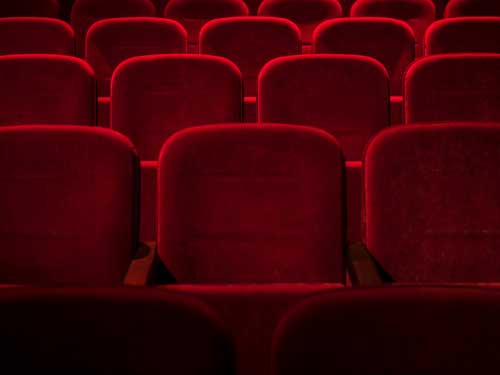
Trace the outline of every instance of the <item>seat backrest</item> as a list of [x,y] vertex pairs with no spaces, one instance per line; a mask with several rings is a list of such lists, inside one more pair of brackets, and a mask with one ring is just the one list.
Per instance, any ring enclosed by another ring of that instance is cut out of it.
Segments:
[[34,124],[53,124],[94,125],[96,121],[96,99],[95,78],[91,67],[83,61],[73,57],[60,55],[10,55],[0,56],[0,126],[9,125]]
[[389,88],[388,75],[382,64],[372,58],[364,56],[324,54],[282,57],[269,62],[262,70],[259,77],[258,116],[260,122],[268,122],[314,126],[328,131],[339,140],[347,160],[361,160],[363,150],[368,140],[377,132],[389,125]]
[[177,130],[191,126],[215,123],[238,122],[242,120],[242,88],[241,75],[237,67],[229,61],[221,57],[201,55],[177,55],[156,55],[131,58],[119,65],[112,78],[111,101],[111,127],[129,137],[138,149],[141,160],[157,160],[160,149],[166,139]]
[[152,17],[156,15],[156,10],[153,4],[150,0],[108,0],[104,1],[100,0],[76,0],[71,11],[71,24],[75,30],[76,40],[76,51],[78,56],[84,56],[85,48],[85,40],[87,32],[91,25],[97,21],[108,18],[131,17]]
[[486,0],[450,0],[445,10],[445,17],[453,17],[476,16],[500,16],[500,4],[498,1]]
[[6,371],[17,370],[23,373],[86,374],[134,374],[139,375],[170,374],[199,375],[210,374],[233,375],[234,350],[231,341],[216,314],[208,307],[196,299],[182,294],[156,290],[124,288],[106,289],[95,288],[83,289],[67,288],[59,289],[13,288],[2,290],[0,298],[1,317],[0,328],[2,332],[0,346],[7,357],[2,362]]
[[88,31],[86,41],[85,59],[94,69],[98,82],[98,92],[100,96],[110,96],[110,79],[115,68],[123,61],[131,57],[144,55],[178,53],[187,53],[187,33],[180,24],[172,20],[144,17],[130,17],[128,18],[118,18],[101,20],[93,24]]
[[428,124],[404,126],[385,131],[376,136],[367,149],[364,162],[365,210],[364,215],[366,244],[369,250],[394,280],[404,282],[500,282],[500,262],[495,254],[500,242],[500,236],[497,229],[500,224],[499,206],[500,174],[497,167],[500,161],[500,125],[473,123],[469,124]]
[[427,55],[446,53],[474,52],[491,53],[500,53],[500,22],[500,17],[463,17],[458,18],[450,18],[441,20],[431,25],[427,31],[425,39],[425,51]]
[[209,1],[203,0],[169,0],[165,8],[164,13],[164,17],[175,19],[184,26],[188,33],[188,40],[190,45],[189,49],[193,52],[197,52],[198,47],[199,33],[204,24],[210,20],[218,18],[241,16],[247,16],[249,13],[248,7],[243,0],[213,0]]
[[0,55],[13,54],[29,54],[36,53],[59,54],[70,55],[74,53],[74,33],[71,27],[66,23],[60,20],[54,18],[24,17],[8,17],[6,18],[0,18]]
[[357,18],[352,17],[325,21],[315,30],[313,38],[313,52],[320,53],[355,54],[373,57],[382,63],[388,71],[391,81],[391,95],[401,95],[403,88],[403,78],[408,65],[414,60],[415,52],[415,40],[412,29],[404,22],[396,19],[363,17]]
[[0,127],[0,168],[2,181],[0,191],[0,283],[46,285],[115,285],[121,283],[137,245],[137,221],[138,167],[137,157],[130,142],[124,137],[108,129],[74,126],[34,126]]
[[6,0],[1,2],[0,7],[0,17],[43,17],[58,18],[60,11],[58,0]]
[[286,18],[297,24],[301,31],[302,41],[305,44],[311,44],[313,31],[318,24],[325,20],[342,16],[342,8],[337,0],[266,0],[260,5],[258,14],[262,16],[270,16]]
[[212,20],[203,27],[200,33],[200,53],[221,56],[230,60],[238,66],[243,76],[245,96],[257,96],[257,78],[261,69],[266,63],[274,58],[287,55],[301,54],[300,31],[292,22],[285,19],[270,17],[235,17]]
[[500,54],[446,54],[430,56],[419,60],[408,69],[405,80],[405,93],[404,102],[406,123],[448,121],[500,121]]
[[494,289],[464,288],[425,288],[421,287],[405,288],[396,288],[348,290],[326,293],[310,298],[288,312],[275,334],[273,346],[273,375],[326,374],[354,374],[359,375],[382,374],[451,374],[464,375],[474,373],[485,373],[500,367],[500,360],[496,354],[500,348],[500,330],[495,322],[500,311],[500,293]]
[[319,129],[281,125],[237,125],[233,124],[192,128],[177,133],[166,142],[160,154],[158,182],[158,253],[165,266],[179,283],[209,284],[232,283],[271,283],[344,282],[343,255],[344,241],[344,163],[341,150],[334,138]]
[[431,0],[358,0],[351,9],[351,16],[356,17],[363,17],[367,16],[376,17],[385,17],[398,19],[407,22],[414,32],[416,43],[416,52],[419,57],[422,53],[422,45],[425,32],[428,27],[435,19],[435,6]]

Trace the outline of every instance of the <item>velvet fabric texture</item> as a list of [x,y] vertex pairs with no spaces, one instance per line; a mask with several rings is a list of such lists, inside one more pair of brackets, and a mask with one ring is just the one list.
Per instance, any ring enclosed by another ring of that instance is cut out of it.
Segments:
[[158,255],[178,283],[206,284],[296,282],[344,282],[343,256],[345,237],[344,161],[341,150],[334,138],[319,129],[281,125],[242,125],[235,124],[192,128],[178,132],[165,143],[160,155],[158,177]]
[[318,55],[293,56],[277,58],[265,65],[259,76],[258,117],[260,122],[268,122],[314,126],[328,131],[339,140],[347,160],[361,160],[365,145],[370,138],[380,130],[389,125],[389,84],[388,75],[381,63],[367,56],[322,54]]
[[43,17],[56,18],[59,16],[60,8],[58,0],[14,0],[10,1],[4,0],[0,5],[0,17]]
[[0,168],[1,172],[0,205],[0,283],[40,285],[117,285],[121,283],[137,246],[138,227],[138,159],[131,143],[124,137],[108,129],[73,126],[37,126],[0,127]]
[[164,17],[174,19],[178,21],[184,26],[188,33],[188,38],[191,52],[197,52],[199,32],[204,24],[210,20],[218,18],[241,16],[247,16],[249,12],[248,8],[243,0],[213,0],[209,1],[203,0],[170,0],[165,8],[164,13]]
[[408,69],[405,80],[405,123],[449,121],[500,121],[500,54],[447,54],[427,57],[419,60]]
[[381,265],[395,281],[404,283],[425,282],[472,283],[500,282],[500,265],[498,261],[497,250],[500,244],[500,236],[497,228],[500,224],[500,174],[498,167],[500,160],[500,127],[496,124],[471,123],[467,124],[433,124],[404,126],[387,130],[376,136],[367,149],[364,165],[365,211],[364,215],[366,246]]
[[128,136],[138,149],[141,160],[157,160],[160,149],[166,139],[176,131],[190,126],[241,121],[243,105],[241,75],[237,67],[229,61],[221,57],[200,55],[156,55],[131,58],[119,65],[112,78],[112,98],[111,102],[112,128]]
[[426,374],[430,375],[449,374],[463,375],[474,374],[485,374],[497,371],[500,367],[500,330],[497,323],[500,312],[500,293],[494,289],[428,288],[400,288],[343,290],[326,293],[308,299],[290,311],[280,325],[275,335],[273,346],[273,375],[334,374],[368,375],[373,374]]
[[446,8],[445,13],[445,17],[453,17],[476,16],[500,16],[500,4],[498,1],[484,0],[450,0]]
[[258,14],[262,16],[269,16],[285,18],[294,22],[301,29],[302,43],[311,45],[312,41],[312,37],[315,27],[325,20],[342,16],[342,8],[337,0],[265,0],[259,8]]
[[152,17],[156,15],[156,10],[152,2],[149,0],[76,0],[71,11],[71,24],[75,30],[76,40],[76,51],[78,56],[84,56],[85,48],[85,40],[87,31],[93,23],[102,19],[124,17]]
[[243,76],[245,96],[257,96],[257,77],[262,67],[271,60],[277,57],[289,55],[296,55],[301,53],[300,32],[296,25],[285,19],[270,17],[233,17],[231,18],[219,19],[208,22],[200,32],[200,53],[221,56],[230,60],[238,66]]
[[235,347],[237,370],[237,375],[270,375],[270,362],[271,346],[273,334],[279,322],[289,309],[306,298],[329,291],[335,290],[343,286],[338,284],[319,284],[310,283],[306,284],[225,285],[175,285],[161,286],[162,290],[173,292],[181,292],[198,298],[212,307],[219,315],[231,332]]
[[377,17],[385,17],[398,19],[408,23],[414,32],[416,43],[416,55],[419,56],[423,54],[423,41],[426,29],[435,19],[435,6],[431,0],[358,0],[351,9],[351,16],[356,17],[362,17],[366,16]]
[[194,298],[177,293],[134,288],[122,289],[78,289],[70,288],[60,289],[14,288],[1,290],[0,299],[0,347],[3,353],[2,365],[5,372],[67,374],[127,374],[144,375],[167,374],[200,375],[213,374],[234,375],[234,364],[233,346],[220,320],[212,309]]
[[404,74],[408,66],[415,59],[415,40],[412,29],[403,21],[393,19],[373,17],[361,17],[359,18],[350,18],[336,19],[324,22],[315,30],[313,38],[313,52],[318,53],[351,54],[370,56],[381,62],[387,70],[391,81],[391,95],[402,96]]
[[252,15],[257,15],[259,6],[265,0],[244,0],[246,4],[249,9],[249,14]]
[[74,53],[74,33],[71,27],[63,21],[51,18],[27,17],[9,17],[7,18],[0,18],[0,55],[13,54],[36,53],[59,54],[70,55]]
[[446,53],[474,52],[475,53],[500,53],[500,17],[464,17],[462,18],[453,18],[441,20],[431,25],[426,33],[425,42],[426,55]]
[[140,238],[142,242],[156,242],[157,236],[157,225],[156,221],[157,211],[157,175],[158,161],[143,161],[141,164],[141,197],[140,206],[141,210],[140,231]]
[[130,17],[126,18],[107,19],[99,21],[93,24],[88,31],[86,39],[85,59],[94,69],[98,82],[98,96],[110,96],[110,79],[115,68],[123,61],[131,57],[143,55],[178,53],[187,53],[187,33],[180,24],[172,20],[144,17]]
[[73,57],[60,55],[10,55],[0,56],[0,125],[43,124],[96,125],[96,86],[94,74],[91,67],[83,61]]

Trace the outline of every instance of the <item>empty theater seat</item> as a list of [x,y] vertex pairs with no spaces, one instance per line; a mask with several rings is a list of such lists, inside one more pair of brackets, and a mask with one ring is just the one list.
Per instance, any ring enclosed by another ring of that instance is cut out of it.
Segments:
[[499,368],[500,360],[497,354],[500,349],[500,330],[496,323],[500,309],[500,294],[493,289],[431,288],[416,288],[393,288],[329,292],[310,298],[291,310],[280,325],[275,335],[273,346],[273,375],[326,374],[457,374],[486,373]]
[[71,11],[71,24],[75,30],[76,40],[76,50],[78,56],[83,56],[85,51],[85,40],[87,31],[93,23],[102,19],[124,17],[150,17],[155,16],[156,10],[153,4],[148,0],[108,0],[104,1],[100,0],[76,0]]
[[138,160],[132,145],[125,137],[106,129],[75,126],[35,126],[0,127],[0,284],[62,285],[115,285],[122,283],[137,245]]
[[343,252],[345,240],[344,223],[344,162],[341,150],[334,138],[319,129],[282,125],[241,125],[206,126],[183,130],[172,136],[162,148],[159,161],[158,192],[158,253],[166,268],[178,283],[203,284],[226,284],[344,282]]
[[476,16],[500,16],[500,2],[493,0],[450,0],[446,8],[445,13],[445,17],[453,17]]
[[213,0],[209,1],[203,0],[169,0],[165,8],[164,13],[165,17],[174,19],[180,22],[186,29],[188,33],[189,48],[190,52],[198,52],[198,43],[199,33],[204,24],[210,20],[218,18],[241,16],[247,16],[249,12],[248,8],[243,0]]
[[95,78],[91,67],[81,60],[70,56],[54,55],[35,55],[10,55],[0,56],[0,126],[9,125],[32,124],[49,124],[94,125],[96,121],[95,117],[96,97]]
[[207,23],[202,29],[200,35],[200,53],[205,54],[217,55],[227,58],[235,63],[239,68],[242,74],[244,84],[245,104],[245,120],[255,122],[256,118],[257,77],[261,69],[268,61],[280,56],[300,54],[300,31],[292,22],[285,19],[270,17],[235,17],[214,20]]
[[500,160],[500,128],[499,124],[432,124],[404,126],[387,130],[376,136],[367,149],[364,162],[365,194],[365,229],[366,247],[386,274],[385,280],[406,283],[461,283],[500,282],[500,265],[497,254],[500,241],[498,228],[500,221],[498,192],[500,188],[500,174],[498,167]]
[[72,55],[74,51],[74,34],[72,29],[67,23],[53,18],[31,17],[10,17],[6,18],[0,18],[0,55],[12,54],[39,53]]
[[361,160],[364,147],[368,140],[380,130],[389,125],[389,90],[388,75],[382,64],[372,58],[364,56],[323,54],[319,55],[293,56],[277,58],[265,65],[260,74],[259,79],[258,113],[260,122],[284,123],[314,126],[328,131],[339,140],[347,160]]
[[426,55],[446,53],[471,52],[496,53],[500,53],[500,22],[500,17],[463,17],[459,18],[452,18],[441,20],[430,26],[426,34],[425,41]]
[[286,18],[297,24],[301,31],[302,40],[306,53],[310,48],[314,28],[320,23],[325,20],[342,16],[342,6],[335,0],[265,0],[259,8],[259,15],[264,16],[270,16]]
[[431,0],[358,0],[351,9],[351,16],[356,17],[363,17],[367,16],[376,17],[386,17],[398,19],[407,22],[414,31],[416,43],[416,53],[418,57],[423,54],[423,41],[426,29],[435,19],[435,6]]
[[55,18],[59,16],[60,8],[58,0],[4,0],[0,5],[0,17],[48,17]]
[[234,375],[233,365],[234,359],[232,343],[218,317],[209,307],[195,299],[181,294],[142,289],[50,289],[14,288],[0,291],[0,328],[2,332],[0,343],[5,357],[2,365],[5,370],[14,370],[26,373],[125,374],[148,375],[165,373],[191,375],[219,374],[224,375]]
[[405,81],[405,113],[406,123],[441,121],[500,121],[500,54],[447,54],[427,57],[418,61],[408,69]]

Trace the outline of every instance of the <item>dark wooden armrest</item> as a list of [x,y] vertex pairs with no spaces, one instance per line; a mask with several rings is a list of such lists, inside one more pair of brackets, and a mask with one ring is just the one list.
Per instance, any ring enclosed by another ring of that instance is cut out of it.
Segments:
[[150,280],[156,253],[156,242],[148,242],[146,243],[140,243],[139,248],[131,263],[126,276],[124,280],[124,285],[139,286],[143,286],[148,285],[149,281]]
[[384,278],[379,266],[364,244],[362,243],[355,243],[349,247],[347,256],[348,270],[353,286],[381,286],[384,282]]

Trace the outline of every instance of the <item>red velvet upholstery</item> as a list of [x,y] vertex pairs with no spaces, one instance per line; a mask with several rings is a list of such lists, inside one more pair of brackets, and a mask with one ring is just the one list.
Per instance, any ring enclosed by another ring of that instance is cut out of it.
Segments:
[[447,4],[448,4],[449,0],[432,0],[435,6],[436,19],[439,19],[443,18],[445,9]]
[[445,17],[452,17],[475,16],[500,16],[500,2],[493,0],[450,0],[446,8],[445,13]]
[[310,283],[306,284],[222,285],[170,285],[162,287],[162,290],[187,293],[199,298],[216,310],[232,334],[236,349],[237,369],[237,375],[270,375],[270,358],[272,338],[274,331],[278,324],[289,308],[306,298],[327,291],[338,289],[343,286],[336,284],[319,284]]
[[430,26],[426,34],[425,40],[426,54],[428,55],[446,53],[473,52],[494,53],[500,53],[500,17],[464,17],[462,18],[452,18],[439,21]]
[[157,225],[156,221],[157,207],[157,173],[158,161],[143,161],[141,164],[141,199],[140,206],[141,210],[140,229],[140,239],[144,242],[156,242],[157,236]]
[[352,6],[356,1],[357,0],[337,0],[341,6],[343,11],[342,14],[345,17],[349,17]]
[[262,16],[270,16],[286,18],[297,24],[301,31],[302,35],[302,42],[306,44],[311,44],[314,28],[323,21],[332,18],[342,17],[342,6],[335,0],[266,0],[260,5],[258,13]]
[[249,14],[252,15],[257,15],[259,6],[265,0],[244,0],[246,4],[249,9]]
[[30,124],[61,124],[92,125],[96,123],[96,87],[94,74],[91,67],[84,62],[74,57],[58,55],[10,55],[0,56],[0,126],[7,125]]
[[200,35],[200,52],[204,54],[218,55],[227,58],[235,63],[242,73],[244,82],[245,96],[257,96],[257,78],[260,70],[268,61],[280,56],[300,54],[300,31],[292,22],[285,19],[270,17],[235,17],[214,20],[207,23],[202,29]]
[[366,245],[385,270],[398,282],[500,282],[500,264],[497,251],[500,244],[498,228],[500,224],[500,172],[498,168],[500,161],[500,127],[496,124],[450,124],[402,126],[381,132],[367,148],[364,165]]
[[267,125],[226,125],[198,127],[178,132],[167,141],[160,154],[158,184],[158,253],[165,266],[179,283],[206,283],[344,282],[343,254],[345,233],[344,210],[344,162],[340,148],[334,138],[318,129],[285,125]]
[[71,126],[37,126],[0,127],[0,168],[1,172],[0,203],[0,283],[14,284],[73,285],[104,285],[121,283],[130,263],[131,257],[137,246],[138,160],[131,143],[124,137],[107,129]]
[[110,96],[110,79],[115,68],[123,61],[131,57],[143,55],[175,53],[187,53],[187,33],[180,24],[172,20],[143,17],[130,17],[101,20],[93,24],[88,31],[86,39],[85,60],[94,68],[98,81],[98,92],[100,96]]
[[212,0],[208,1],[204,0],[170,0],[165,8],[164,15],[165,17],[174,19],[180,22],[186,29],[188,33],[188,40],[190,45],[192,45],[191,49],[196,49],[198,44],[198,38],[200,30],[207,21],[218,18],[240,16],[247,16],[249,12],[248,8],[243,0]]
[[116,69],[112,79],[112,128],[121,132],[129,137],[138,149],[141,160],[157,160],[160,149],[166,139],[174,132],[185,127],[214,123],[237,122],[242,119],[242,93],[241,74],[235,65],[224,58],[213,56],[187,55],[174,55],[139,56],[125,61]]
[[405,113],[406,123],[434,121],[500,121],[500,54],[448,54],[427,57],[418,61],[408,69],[405,81]]
[[58,17],[60,10],[58,0],[3,0],[0,4],[0,17],[49,17],[54,18]]
[[396,19],[360,17],[362,18],[347,18],[325,21],[315,30],[313,38],[313,49],[315,53],[328,53],[355,54],[373,57],[382,63],[387,70],[391,79],[391,95],[401,95],[403,87],[403,77],[408,65],[415,59],[415,40],[412,29],[404,22]]
[[72,28],[64,22],[53,18],[25,17],[11,17],[9,18],[0,18],[0,55],[12,54],[35,53],[47,53],[71,55],[74,51],[74,34]]
[[362,224],[362,190],[363,186],[362,181],[362,165],[361,161],[352,161],[346,163],[346,180],[347,212],[347,238],[349,243],[357,243],[362,241]]
[[500,293],[492,289],[428,288],[396,288],[368,289],[331,292],[312,297],[290,311],[277,330],[273,345],[273,375],[336,374],[368,375],[377,374],[403,375],[408,374],[453,374],[460,375],[494,373],[500,366],[500,329],[497,323],[500,312]]
[[365,16],[386,17],[398,19],[402,20],[408,23],[414,31],[416,43],[416,50],[417,56],[421,55],[423,50],[422,45],[426,29],[435,19],[435,8],[432,0],[358,0],[351,9],[351,16],[356,17]]
[[213,374],[232,375],[234,364],[233,346],[219,319],[211,309],[196,299],[177,293],[169,293],[144,289],[45,289],[15,288],[0,291],[0,345],[3,354],[2,363],[3,371],[27,374],[33,373],[56,374],[126,374],[145,375],[168,374],[199,375]]
[[75,31],[76,37],[76,48],[78,56],[83,56],[85,48],[85,40],[87,31],[93,23],[102,19],[124,17],[151,17],[156,14],[156,10],[153,4],[148,0],[76,0],[72,8],[71,15],[71,23]]
[[369,57],[350,55],[324,55],[295,56],[278,58],[267,64],[260,73],[259,80],[258,115],[261,122],[269,122],[308,125],[322,128],[333,134],[341,144],[347,160],[361,160],[363,150],[368,140],[377,132],[389,124],[389,85],[387,73],[382,64]]

